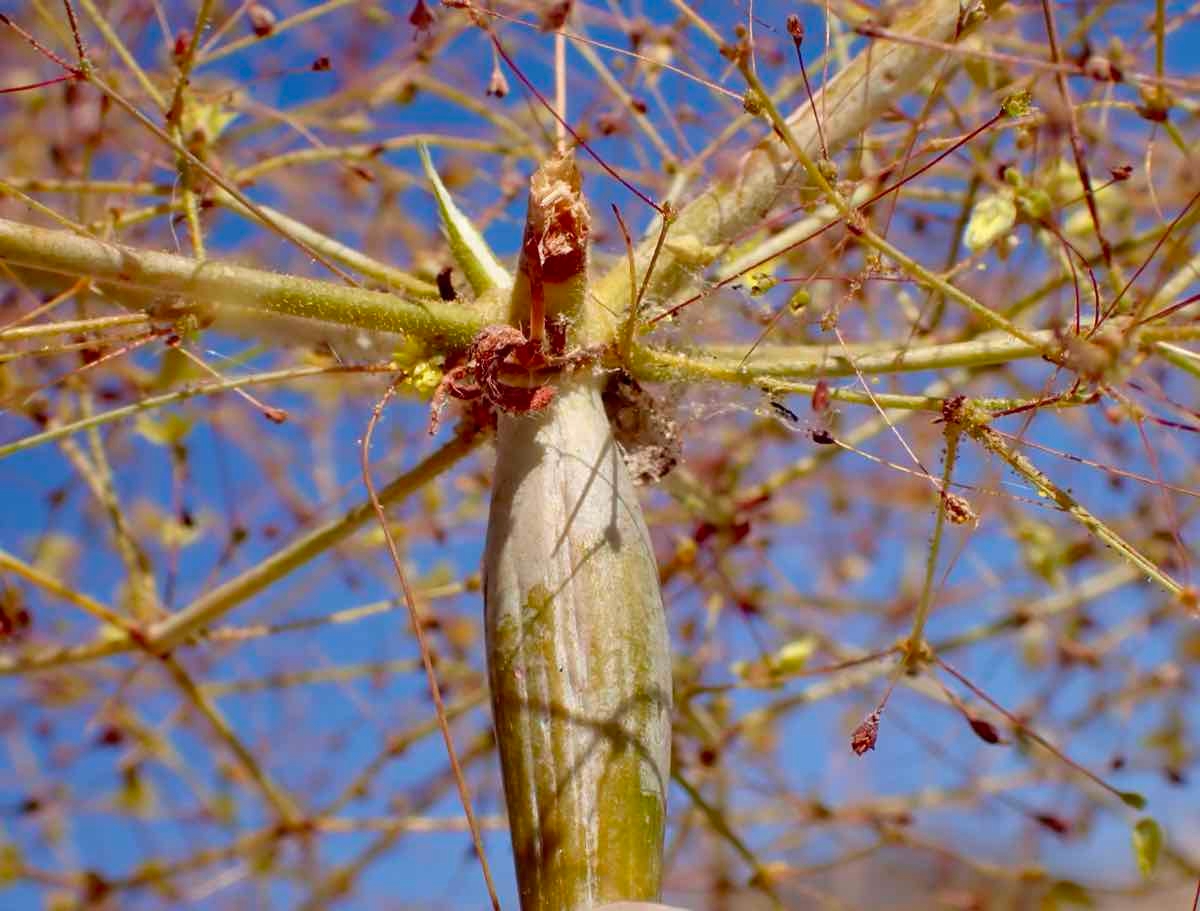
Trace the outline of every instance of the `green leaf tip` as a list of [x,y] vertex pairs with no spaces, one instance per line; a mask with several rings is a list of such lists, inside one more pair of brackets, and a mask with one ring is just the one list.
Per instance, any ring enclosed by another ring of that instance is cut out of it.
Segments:
[[1154,819],[1147,817],[1139,820],[1132,829],[1132,845],[1138,869],[1143,878],[1149,878],[1156,867],[1163,843],[1162,830]]
[[453,257],[466,276],[477,297],[494,288],[511,286],[512,280],[509,274],[493,253],[481,233],[470,220],[455,204],[434,166],[426,143],[418,143],[418,149],[423,167],[432,187],[432,191],[437,201],[443,229],[450,245]]
[[1042,907],[1043,911],[1057,911],[1068,906],[1089,908],[1094,906],[1094,902],[1086,889],[1077,883],[1069,880],[1059,880],[1053,885],[1043,898]]
[[1118,795],[1124,804],[1136,810],[1143,810],[1147,802],[1144,796],[1134,791],[1121,791]]

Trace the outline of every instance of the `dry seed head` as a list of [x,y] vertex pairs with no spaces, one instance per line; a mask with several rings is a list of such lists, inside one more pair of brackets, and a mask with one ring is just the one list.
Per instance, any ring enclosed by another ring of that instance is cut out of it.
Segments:
[[965,524],[977,522],[979,518],[968,501],[955,493],[943,492],[942,499],[946,517],[952,524]]
[[498,60],[494,60],[488,86],[486,90],[486,95],[500,99],[506,97],[510,91],[510,87]]
[[540,265],[541,280],[547,283],[562,282],[584,271],[586,266],[587,247],[590,234],[590,215],[581,193],[581,178],[572,153],[547,159],[532,177],[530,185],[529,209],[522,249],[522,268],[528,268],[529,258],[533,256]]

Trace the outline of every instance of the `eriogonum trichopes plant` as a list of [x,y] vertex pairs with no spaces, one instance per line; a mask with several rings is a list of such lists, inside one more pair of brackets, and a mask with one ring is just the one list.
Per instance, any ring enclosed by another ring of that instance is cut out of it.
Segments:
[[700,909],[1191,908],[1200,869],[1195,830],[1197,747],[1200,308],[1200,6],[1189,0],[1077,3],[1054,0],[563,0],[27,0],[0,11],[0,772],[0,909],[503,908],[548,911]]

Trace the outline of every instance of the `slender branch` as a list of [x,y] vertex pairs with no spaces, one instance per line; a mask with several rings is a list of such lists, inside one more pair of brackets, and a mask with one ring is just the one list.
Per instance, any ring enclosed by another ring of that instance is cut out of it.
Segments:
[[928,550],[922,587],[910,634],[907,641],[905,666],[911,668],[917,665],[924,642],[924,631],[933,603],[936,572],[949,505],[949,489],[957,456],[960,431],[957,425],[947,422],[945,436],[946,444],[935,525]]
[[1057,485],[1038,469],[1023,455],[1007,446],[997,434],[986,426],[967,423],[963,429],[985,448],[999,457],[1098,539],[1116,551],[1125,560],[1145,573],[1146,577],[1173,595],[1179,596],[1184,588],[1172,577],[1079,503],[1072,495]]
[[85,594],[78,592],[34,566],[1,549],[0,550],[0,570],[9,572],[71,603],[103,623],[109,624],[116,629],[125,629],[128,623],[127,618],[117,613],[107,606]]
[[175,684],[194,708],[203,716],[219,739],[232,754],[244,772],[259,789],[266,800],[275,810],[284,824],[294,824],[302,818],[302,811],[286,792],[268,775],[252,752],[246,747],[209,696],[202,692],[176,658],[168,655],[162,662]]
[[902,270],[928,287],[937,290],[947,299],[955,301],[978,318],[1016,338],[1031,344],[1036,344],[1032,332],[1019,326],[930,270],[872,229],[867,221],[831,183],[776,106],[758,76],[746,63],[742,63],[741,70],[752,91],[756,93],[764,112],[777,131],[783,138],[788,152],[801,164],[811,180],[835,207],[846,222],[848,228],[866,244],[893,261]]
[[0,445],[0,459],[18,452],[61,439],[85,430],[198,396],[213,395],[251,385],[280,383],[307,377],[333,374],[381,371],[391,367],[349,366],[333,365],[290,368],[260,373],[192,386],[155,396],[144,398],[130,404],[102,412],[89,414],[74,421]]
[[981,367],[1041,356],[1043,346],[1053,340],[1052,332],[1037,332],[1033,339],[1036,344],[1013,338],[990,336],[964,342],[906,348],[904,339],[891,343],[874,343],[867,347],[849,346],[854,360],[853,366],[844,352],[832,345],[759,346],[749,360],[745,359],[746,346],[709,346],[697,351],[674,351],[637,345],[632,352],[632,370],[644,379],[700,378],[747,384],[770,378],[854,376],[856,367],[864,374],[915,372],[956,367]]

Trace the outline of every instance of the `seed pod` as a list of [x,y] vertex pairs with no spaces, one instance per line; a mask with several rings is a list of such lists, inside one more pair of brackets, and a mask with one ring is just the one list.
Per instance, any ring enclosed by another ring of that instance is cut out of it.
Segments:
[[[499,415],[495,477],[484,561],[487,646],[492,705],[523,911],[584,911],[606,902],[652,900],[659,898],[669,769],[671,688],[669,646],[656,566],[641,509],[600,399],[603,378],[583,370],[563,378],[550,405],[536,413]],[[554,303],[585,300],[586,254],[572,270],[554,269],[555,262],[536,263],[531,276],[525,261],[540,249],[554,253],[559,265],[571,260],[569,248],[529,227],[514,297],[514,316],[521,308],[520,294],[543,293],[548,313],[563,312]],[[585,254],[586,220],[577,184],[569,201],[557,191],[541,198],[535,176],[529,225],[566,225],[564,219],[536,217],[532,210],[545,199],[574,211],[567,232]]]

